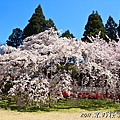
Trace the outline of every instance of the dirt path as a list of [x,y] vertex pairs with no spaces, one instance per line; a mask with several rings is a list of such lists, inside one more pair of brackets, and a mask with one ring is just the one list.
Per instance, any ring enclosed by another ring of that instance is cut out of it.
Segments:
[[[25,113],[12,111],[6,110],[1,110],[0,108],[0,120],[101,120],[101,118],[94,118],[91,116],[90,118],[87,118],[79,117],[83,114],[80,112],[42,112],[38,113],[40,112],[36,113],[38,112],[34,113]],[[116,118],[118,117],[116,115],[114,119],[113,117],[112,120],[120,120],[120,118]],[[102,120],[110,120],[110,118],[102,118]],[[93,115],[95,112],[92,112],[92,116]],[[84,112],[87,113],[89,112]]]

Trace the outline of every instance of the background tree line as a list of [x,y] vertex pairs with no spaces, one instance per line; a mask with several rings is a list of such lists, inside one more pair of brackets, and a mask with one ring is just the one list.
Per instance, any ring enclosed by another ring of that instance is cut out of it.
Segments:
[[[45,19],[45,15],[43,13],[42,8],[39,4],[38,6],[35,10],[35,14],[34,12],[32,16],[28,21],[28,23],[22,31],[20,28],[17,28],[13,29],[12,34],[9,36],[7,41],[6,41],[8,46],[12,46],[17,48],[19,46],[23,44],[23,39],[24,39],[29,36],[36,34],[37,34],[46,30],[52,27],[54,27],[55,30],[57,30],[57,29],[52,19],[48,19],[48,20]],[[109,41],[106,37],[106,35],[112,40],[110,41],[115,40],[117,43],[118,41],[116,33],[120,38],[120,24],[117,24],[114,20],[112,16],[109,16],[109,17],[106,24],[104,25],[101,17],[98,13],[97,11],[93,11],[92,14],[89,15],[88,18],[87,24],[85,26],[85,32],[84,30],[82,41],[89,42],[90,42],[87,36],[96,36],[96,33],[97,35],[100,30],[101,32],[101,37],[107,41],[108,43]],[[70,38],[70,37],[74,38],[75,36],[68,30],[67,30],[59,36],[61,37],[65,37]]]
[[100,15],[99,15],[97,11],[95,13],[93,10],[93,13],[89,15],[87,24],[85,26],[85,30],[83,34],[84,37],[81,39],[84,41],[90,42],[88,38],[86,37],[89,36],[96,36],[100,30],[101,32],[101,38],[105,39],[108,43],[109,41],[106,36],[106,35],[112,40],[110,41],[115,40],[117,43],[118,41],[117,34],[118,34],[120,38],[120,23],[118,26],[117,24],[114,20],[113,17],[109,16],[106,25],[105,23],[105,27],[102,21],[102,19]]
[[35,10],[35,14],[34,12],[32,16],[29,21],[28,19],[28,23],[29,22],[25,28],[24,27],[23,31],[19,28],[17,28],[13,29],[13,31],[11,35],[9,37],[7,41],[7,45],[10,46],[12,46],[17,48],[19,45],[23,44],[23,39],[25,39],[25,38],[34,34],[37,34],[46,30],[52,27],[54,27],[55,30],[57,30],[57,29],[52,19],[50,19],[46,20],[41,7],[39,4],[38,6]]

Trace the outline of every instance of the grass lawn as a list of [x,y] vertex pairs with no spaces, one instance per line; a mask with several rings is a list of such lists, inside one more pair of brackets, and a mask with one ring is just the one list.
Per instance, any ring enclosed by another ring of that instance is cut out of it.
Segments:
[[[56,104],[52,106],[54,107],[49,108],[45,106],[40,110],[41,109],[36,109],[32,107],[33,108],[28,108],[24,110],[16,109],[16,108],[15,104],[11,103],[11,104],[6,100],[4,100],[0,101],[0,108],[1,106],[0,113],[0,120],[102,120],[111,120],[109,119],[116,120],[120,120],[120,103],[116,104],[114,104],[109,100],[89,100],[81,99],[81,100],[76,102],[75,100],[70,101],[69,99],[64,99],[60,101]],[[6,109],[8,110],[5,110]],[[11,111],[12,110],[14,111]],[[112,118],[113,117],[115,118]]]

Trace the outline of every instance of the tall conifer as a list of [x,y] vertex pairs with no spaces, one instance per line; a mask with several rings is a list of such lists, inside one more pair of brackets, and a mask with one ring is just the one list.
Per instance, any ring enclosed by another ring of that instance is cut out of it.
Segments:
[[46,22],[45,17],[43,13],[42,9],[40,5],[38,5],[38,6],[35,10],[35,12],[30,19],[28,24],[24,29],[23,34],[23,38],[25,38],[34,34],[36,34],[44,31],[45,30]]
[[67,30],[60,36],[62,37],[71,38],[75,38],[73,34],[69,32],[71,31]]
[[20,28],[16,28],[14,29],[13,30],[13,31],[11,35],[9,37],[7,41],[6,41],[8,46],[10,46],[18,48],[18,46],[22,45],[23,43],[22,36],[23,32],[22,31]]
[[89,15],[87,24],[85,26],[85,30],[83,34],[84,38],[81,40],[85,41],[90,42],[87,37],[88,36],[94,36],[98,34],[100,30],[101,32],[101,37],[104,38],[105,36],[105,30],[104,25],[103,25],[101,16],[99,15],[97,11],[95,13],[93,10],[93,13]]
[[24,28],[23,33],[23,39],[34,34],[38,34],[38,33],[42,32],[51,27],[54,27],[56,31],[57,29],[52,19],[46,20],[41,7],[39,4],[38,6],[35,10],[35,12],[32,16],[28,22],[29,22],[27,26]]
[[105,25],[106,32],[109,38],[111,38],[111,40],[115,40],[118,41],[116,39],[117,35],[116,37],[117,31],[117,25],[114,20],[110,15],[109,17],[106,24]]

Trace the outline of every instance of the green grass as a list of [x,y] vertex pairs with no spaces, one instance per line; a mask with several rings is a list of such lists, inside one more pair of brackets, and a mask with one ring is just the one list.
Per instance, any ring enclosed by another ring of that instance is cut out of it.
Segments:
[[54,105],[51,101],[50,106],[49,108],[49,103],[44,104],[46,105],[41,105],[41,108],[34,106],[36,105],[29,106],[25,107],[27,106],[17,106],[13,98],[11,97],[8,98],[3,100],[0,100],[0,108],[15,110],[23,112],[32,112],[43,111],[47,112],[56,111],[69,111],[67,110],[75,111],[81,109],[79,110],[95,111],[100,110],[104,110],[119,111],[120,109],[120,103],[114,104],[113,103],[111,100],[103,100],[91,99],[85,100],[87,99],[81,99],[77,100],[73,99],[72,100],[65,98],[67,99],[63,99],[58,102],[59,103],[54,103]]
[[87,99],[80,99],[79,101],[73,100],[66,99],[68,100],[63,100],[58,103],[58,105],[56,105],[56,108],[61,109],[65,109],[78,108],[83,109],[89,111],[105,110],[109,109],[110,110],[120,110],[120,104],[119,103],[115,104],[110,100],[105,99],[107,100],[90,99],[86,100]]
[[97,99],[93,100],[95,99],[90,99],[85,102],[86,101],[82,99],[80,103],[80,106],[78,106],[82,109],[84,109],[90,111],[102,110],[109,109],[114,110],[118,110],[116,109],[120,110],[120,104],[114,104],[113,101],[109,100],[99,100]]

